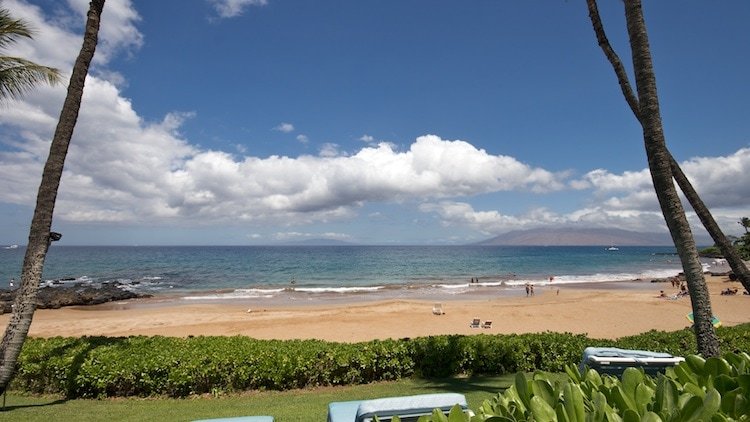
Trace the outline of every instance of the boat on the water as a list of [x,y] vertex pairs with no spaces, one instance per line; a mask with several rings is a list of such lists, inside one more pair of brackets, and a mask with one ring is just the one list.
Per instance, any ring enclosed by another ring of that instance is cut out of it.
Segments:
[[619,248],[614,246],[611,246],[605,249],[608,251],[619,251]]
[[14,245],[10,245],[3,248],[5,249],[17,249],[19,246],[16,244],[12,244]]

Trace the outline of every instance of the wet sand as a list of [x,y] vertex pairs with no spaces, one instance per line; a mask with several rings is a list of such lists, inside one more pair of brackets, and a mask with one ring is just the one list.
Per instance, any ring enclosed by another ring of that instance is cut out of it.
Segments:
[[[434,300],[397,299],[306,304],[278,304],[266,305],[239,300],[216,303],[195,303],[180,299],[158,300],[148,299],[85,307],[72,307],[54,310],[37,310],[29,334],[38,337],[95,335],[116,336],[143,335],[187,336],[210,335],[242,335],[263,339],[318,339],[347,342],[446,334],[562,332],[583,333],[596,338],[614,338],[641,333],[654,329],[670,331],[685,328],[690,324],[685,315],[692,311],[689,296],[671,300],[657,297],[661,289],[669,296],[679,291],[668,283],[640,282],[614,287],[610,283],[599,287],[559,286],[537,287],[535,296],[527,297],[520,286],[520,294],[462,300],[442,300],[444,315],[433,315]],[[750,322],[750,296],[742,294],[742,286],[736,282],[729,282],[726,276],[707,277],[714,313],[728,326]],[[493,322],[490,329],[469,327],[472,318]],[[719,293],[727,287],[739,287],[740,294],[725,297]],[[6,325],[10,315],[1,315],[0,322]]]

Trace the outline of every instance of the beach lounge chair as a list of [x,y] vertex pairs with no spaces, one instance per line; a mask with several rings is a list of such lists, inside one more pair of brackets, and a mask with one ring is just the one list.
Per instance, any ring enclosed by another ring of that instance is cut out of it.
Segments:
[[491,320],[487,320],[482,324],[482,328],[486,328],[487,329],[491,328],[492,322]]
[[681,357],[677,357],[667,353],[663,353],[639,350],[635,350],[614,348],[605,348],[587,347],[584,351],[582,360],[578,368],[582,371],[587,366],[602,374],[614,375],[619,377],[628,367],[642,368],[644,372],[650,375],[655,375],[660,372],[663,372],[668,367],[674,366],[685,359]]
[[474,318],[470,324],[470,327],[473,328],[479,328],[481,323],[481,322],[480,318]]
[[443,311],[442,305],[441,303],[437,303],[433,305],[433,311],[432,309],[433,314],[437,315],[441,315],[445,314],[444,309]]
[[391,397],[378,399],[337,402],[328,403],[328,422],[372,422],[376,415],[380,421],[391,421],[394,416],[398,416],[402,422],[415,421],[421,416],[432,414],[434,409],[440,409],[447,414],[453,406],[458,405],[465,411],[470,412],[464,395],[455,393],[440,393],[409,396]]
[[242,417],[232,417],[224,418],[208,419],[196,420],[192,422],[274,422],[274,418],[270,416],[244,416]]

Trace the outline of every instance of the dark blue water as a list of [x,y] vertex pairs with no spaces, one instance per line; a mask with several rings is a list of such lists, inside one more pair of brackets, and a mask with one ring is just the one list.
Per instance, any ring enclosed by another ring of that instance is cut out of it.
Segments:
[[[117,281],[132,290],[156,294],[164,293],[217,297],[252,297],[281,295],[290,292],[322,293],[375,292],[385,289],[437,289],[460,292],[470,287],[516,287],[528,282],[546,284],[552,275],[556,284],[607,282],[662,277],[675,275],[681,270],[673,247],[622,247],[613,252],[603,247],[521,247],[499,246],[349,246],[141,247],[102,247],[52,246],[47,257],[43,277],[47,284],[60,283],[95,283]],[[19,279],[25,248],[0,249],[0,278],[5,284],[11,277]],[[468,283],[474,277],[479,279],[478,283]]]

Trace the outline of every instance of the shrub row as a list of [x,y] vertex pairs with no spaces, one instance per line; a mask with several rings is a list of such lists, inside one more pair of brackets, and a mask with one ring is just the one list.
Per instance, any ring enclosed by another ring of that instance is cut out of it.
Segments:
[[[614,341],[590,339],[583,335],[548,333],[513,335],[448,335],[398,340],[375,341],[351,344],[308,340],[258,340],[246,337],[196,337],[192,338],[148,337],[109,338],[101,337],[27,339],[20,357],[13,388],[34,393],[61,393],[70,398],[86,397],[166,395],[176,397],[198,394],[245,390],[278,390],[327,385],[346,385],[398,379],[415,375],[426,377],[441,377],[459,374],[503,374],[519,372],[546,371],[560,372],[568,365],[578,364],[585,346],[608,346],[669,352],[676,355],[686,355],[696,352],[694,334],[688,330],[673,332],[651,332]],[[717,332],[725,352],[750,350],[750,323],[740,326],[719,328]]]
[[189,338],[149,337],[138,336],[125,338],[90,337],[76,338],[28,339],[19,359],[19,366],[13,388],[37,393],[63,393],[69,397],[83,397],[168,395],[176,397],[220,391],[267,389],[280,390],[325,385],[340,385],[399,379],[413,373],[413,363],[408,343],[397,341],[375,341],[357,344],[331,343],[313,340],[299,341],[257,340],[245,337],[201,337]]

